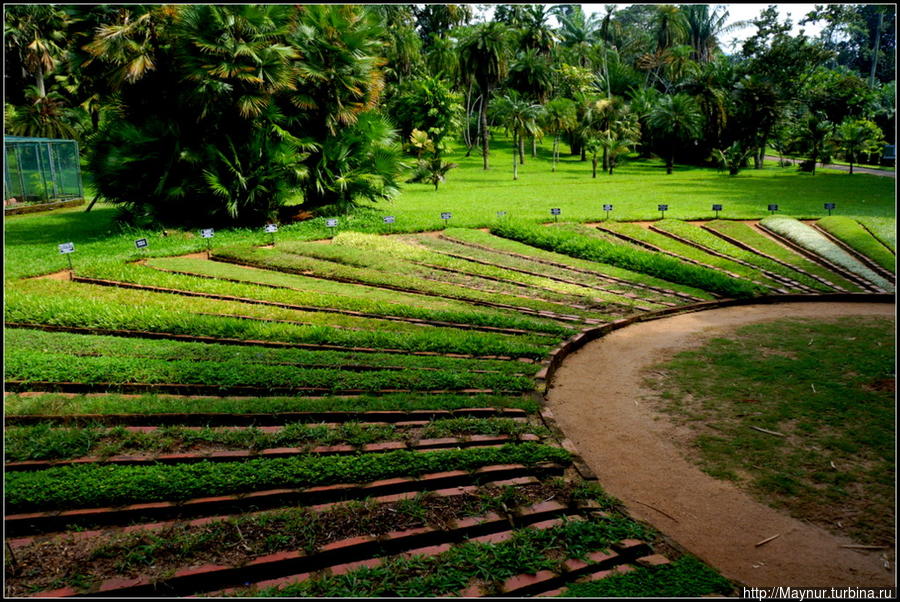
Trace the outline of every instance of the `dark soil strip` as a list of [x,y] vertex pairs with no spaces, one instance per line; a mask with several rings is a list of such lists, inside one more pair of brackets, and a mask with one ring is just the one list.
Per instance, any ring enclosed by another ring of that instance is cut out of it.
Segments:
[[601,279],[637,288],[641,288],[661,293],[667,295],[674,296],[693,301],[704,301],[701,298],[681,292],[645,284],[634,282],[593,271],[571,266],[561,263],[517,253],[509,251],[504,251],[473,243],[459,241],[455,239],[441,235],[440,237],[444,239],[461,245],[511,256],[566,269],[575,272],[589,274]]
[[[269,448],[252,451],[246,450],[176,453],[149,455],[124,455],[105,458],[89,456],[65,460],[35,460],[5,463],[6,472],[34,471],[63,466],[77,466],[89,464],[122,465],[184,464],[204,461],[215,462],[229,462],[247,459],[266,458],[285,458],[300,455],[350,455],[362,453],[378,453],[397,450],[408,450],[421,452],[439,449],[461,449],[471,447],[495,447],[518,441],[509,435],[476,435],[462,438],[452,437],[437,439],[423,439],[416,442],[396,441],[388,441],[357,446],[343,444],[326,446]],[[522,440],[533,441],[536,437],[528,437]]]
[[867,256],[861,253],[833,235],[813,222],[812,227],[840,248],[859,261],[864,265],[880,276],[891,282],[896,284],[896,275],[875,262]]
[[480,394],[519,395],[523,391],[498,391],[490,389],[451,389],[435,390],[383,389],[376,391],[360,389],[342,389],[292,386],[267,386],[192,384],[168,383],[106,383],[50,382],[5,380],[5,390],[12,392],[35,391],[51,392],[84,393],[116,392],[183,395],[232,396],[262,397],[300,395],[310,397],[321,397],[337,395],[374,395],[404,393],[414,393],[426,395],[441,394],[451,394],[474,395]]
[[465,354],[449,354],[425,351],[409,351],[400,349],[380,348],[344,347],[333,345],[302,343],[295,343],[246,339],[222,338],[194,335],[111,329],[24,323],[8,322],[4,326],[12,328],[25,328],[36,329],[53,332],[64,332],[153,339],[167,339],[191,342],[284,348],[295,348],[315,350],[323,350],[366,353],[380,353],[445,357],[451,358],[474,359],[515,360],[524,361],[530,358],[514,358],[507,356],[477,356]]
[[688,245],[710,254],[724,259],[729,260],[749,268],[757,270],[766,276],[781,283],[803,291],[813,293],[818,292],[810,287],[783,275],[772,272],[766,269],[743,260],[709,248],[701,244],[682,237],[675,234],[659,228],[651,223],[649,230],[671,238],[683,244]]
[[614,231],[598,225],[597,229],[614,236],[620,239],[645,248],[654,252],[668,255],[679,260],[702,267],[720,272],[733,278],[752,282],[764,287],[785,294],[789,292],[764,283],[755,281],[749,278],[709,264],[683,256],[674,252],[663,249],[645,241],[640,240],[619,232]]
[[[493,267],[498,267],[507,270],[547,279],[567,284],[574,285],[610,294],[666,306],[674,306],[677,304],[665,301],[643,298],[637,295],[603,288],[595,285],[579,282],[559,277],[500,264],[496,264],[467,256],[450,253],[429,248],[430,251],[438,253],[453,258]],[[650,311],[647,307],[633,306],[636,308],[645,311]]]
[[5,515],[5,537],[21,537],[70,529],[70,525],[77,525],[81,528],[90,528],[201,517],[291,506],[305,506],[384,495],[428,491],[436,489],[486,483],[495,480],[532,476],[542,479],[563,475],[565,467],[555,464],[543,464],[533,467],[516,464],[484,466],[471,473],[459,470],[424,475],[418,479],[407,477],[387,479],[366,484],[339,484],[298,489],[277,489],[238,494],[192,499],[180,502],[159,502],[129,505],[116,508],[106,507]]
[[852,282],[871,292],[885,292],[879,287],[861,276],[855,274],[846,269],[815,253],[810,251],[788,239],[767,228],[762,223],[758,223],[759,229],[765,232],[770,237],[797,253]]
[[270,266],[249,261],[212,255],[211,259],[225,263],[271,270],[286,273],[295,274],[317,279],[395,291],[400,292],[454,300],[463,302],[478,306],[490,307],[510,310],[525,314],[554,319],[569,322],[582,322],[587,321],[578,316],[564,315],[553,312],[522,307],[480,300],[476,300],[460,296],[434,293],[415,289],[385,284],[368,283],[360,280],[333,276],[327,277],[308,273],[301,270]]
[[[13,550],[45,542],[52,542],[55,538],[64,537],[78,540],[113,534],[115,535],[137,531],[160,531],[177,526],[185,521],[175,519],[151,523],[142,523],[108,529],[101,529],[89,531],[74,531],[50,533],[7,540]],[[444,498],[475,493],[479,487],[496,487],[530,485],[539,485],[540,481],[535,476],[524,476],[515,478],[480,481],[480,485],[473,484],[427,490],[429,494]],[[380,504],[387,504],[401,500],[414,498],[426,490],[417,491],[406,491],[385,495],[371,496],[367,500]],[[332,511],[356,500],[346,500],[307,506],[308,511],[318,513]],[[192,527],[206,525],[212,522],[225,520],[233,515],[220,515],[188,520],[186,525]],[[271,512],[271,509],[241,513],[241,517],[250,517]]]
[[[421,546],[464,541],[469,538],[508,530],[510,520],[493,512],[483,516],[460,519],[446,529],[423,527],[393,532],[381,537],[363,536],[332,542],[321,547],[312,556],[300,551],[281,552],[255,558],[243,566],[209,565],[180,569],[170,578],[158,581],[145,578],[123,580],[115,579],[104,582],[93,595],[115,596],[167,595],[182,596],[219,589],[223,586],[238,586],[244,583],[288,575],[295,572],[300,564],[305,570],[318,570],[345,562],[367,559],[377,555],[391,555]],[[523,527],[551,518],[573,514],[578,510],[553,502],[548,502],[521,509],[516,515],[516,526]],[[39,592],[36,596],[78,594],[58,591],[56,592]]]
[[[84,283],[173,294],[239,302],[251,304],[271,306],[300,311],[331,313],[367,318],[380,319],[421,325],[432,326],[451,327],[455,328],[507,334],[541,334],[522,329],[485,326],[393,316],[346,310],[289,304],[248,298],[190,291],[100,279],[77,276],[73,276],[73,281]],[[252,285],[267,286],[274,288],[284,288],[288,290],[297,290],[288,288],[213,277],[185,272],[179,272],[147,266],[159,271],[181,275],[185,275]]]
[[834,289],[841,292],[847,292],[846,289],[820,276],[811,273],[799,267],[767,254],[749,245],[749,244],[712,229],[705,225],[700,225],[700,227],[709,232],[738,247],[797,271]]
[[452,410],[312,412],[247,413],[243,414],[215,413],[108,414],[42,415],[8,415],[4,416],[6,425],[27,425],[50,423],[72,426],[96,424],[106,425],[159,426],[175,425],[188,426],[279,426],[295,422],[308,423],[387,422],[395,423],[468,417],[473,418],[524,418],[528,415],[524,410],[516,408],[461,408]]

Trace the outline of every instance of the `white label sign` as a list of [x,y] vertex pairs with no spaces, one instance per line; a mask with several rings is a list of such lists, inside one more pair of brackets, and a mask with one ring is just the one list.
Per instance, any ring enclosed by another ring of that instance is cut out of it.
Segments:
[[60,254],[65,254],[74,252],[75,248],[74,247],[74,243],[70,242],[64,243],[58,245],[59,250]]
[[395,223],[395,216],[385,216],[383,219],[384,223],[388,224]]
[[449,212],[442,212],[441,215],[441,219],[442,219],[446,220],[451,219],[451,213]]
[[668,210],[668,205],[666,204],[659,204],[658,206],[658,210],[660,211],[664,211]]
[[278,231],[277,225],[273,224],[266,224],[264,228],[265,228],[265,232],[270,233],[274,233]]
[[336,227],[338,223],[338,219],[332,218],[334,219],[328,219],[326,223],[327,227],[332,228]]
[[613,209],[613,205],[611,204],[604,204],[603,206],[603,210],[606,211],[612,211]]
[[505,211],[498,211],[497,213],[497,217],[500,218],[501,218],[507,215],[507,212]]
[[148,247],[148,242],[146,238],[143,238],[135,240],[135,244],[136,248],[140,249]]
[[551,208],[550,213],[553,215],[560,215],[561,213],[561,209],[557,208]]
[[212,238],[214,235],[214,229],[210,228],[206,229],[201,229],[200,231],[201,237],[206,238]]

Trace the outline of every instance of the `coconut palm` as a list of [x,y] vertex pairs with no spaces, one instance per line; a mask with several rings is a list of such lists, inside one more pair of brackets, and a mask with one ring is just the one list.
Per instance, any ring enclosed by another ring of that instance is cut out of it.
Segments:
[[559,35],[561,45],[570,51],[571,55],[577,58],[578,64],[582,67],[588,67],[588,52],[591,46],[597,41],[601,25],[601,17],[595,13],[587,17],[579,4],[575,6],[568,14],[561,10],[556,10],[560,25]]
[[507,69],[507,30],[502,23],[491,22],[477,26],[459,45],[460,59],[460,67],[462,71],[469,74],[481,90],[482,100],[479,112],[479,120],[481,132],[483,163],[484,170],[489,169],[489,137],[487,115],[491,94],[493,90],[505,76]]
[[653,137],[655,145],[665,161],[667,175],[672,173],[676,151],[678,147],[686,144],[700,135],[702,123],[702,116],[694,99],[685,93],[681,93],[673,95],[663,95],[649,113],[648,122],[653,131]]

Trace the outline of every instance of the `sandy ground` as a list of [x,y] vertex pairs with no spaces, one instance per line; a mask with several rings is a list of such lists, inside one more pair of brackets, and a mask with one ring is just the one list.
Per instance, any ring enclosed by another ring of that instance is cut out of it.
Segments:
[[[827,317],[851,315],[895,316],[895,305],[875,303],[794,303],[727,308],[681,315],[629,326],[591,343],[567,358],[555,375],[547,399],[556,420],[608,492],[622,501],[634,517],[649,523],[726,576],[750,586],[771,587],[895,586],[894,550],[864,551],[840,547],[855,542],[791,517],[758,502],[732,484],[712,478],[687,461],[682,452],[686,434],[645,402],[653,393],[642,387],[641,369],[732,328],[746,324],[787,317]],[[779,537],[757,547],[758,543],[775,535]]]

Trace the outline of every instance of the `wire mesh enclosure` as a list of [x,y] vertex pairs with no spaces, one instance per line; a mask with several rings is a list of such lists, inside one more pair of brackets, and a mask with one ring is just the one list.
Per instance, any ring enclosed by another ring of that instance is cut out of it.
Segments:
[[43,203],[79,199],[83,197],[78,145],[74,140],[4,136],[4,198],[6,206],[23,203]]

